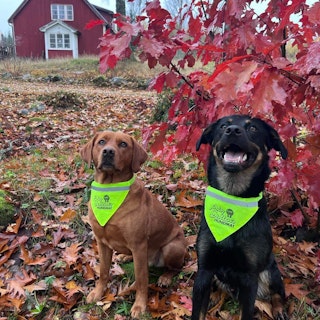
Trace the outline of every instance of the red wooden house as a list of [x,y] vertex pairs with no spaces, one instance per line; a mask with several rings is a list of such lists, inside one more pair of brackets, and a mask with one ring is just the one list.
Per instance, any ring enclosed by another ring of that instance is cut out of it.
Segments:
[[[76,58],[80,55],[87,54],[99,54],[98,46],[100,38],[107,28],[111,27],[113,13],[109,10],[93,5],[86,0],[24,0],[21,4],[8,20],[13,28],[13,34],[16,46],[16,55],[20,57],[42,58],[71,57]],[[85,29],[85,25],[92,20],[101,20],[105,22],[89,30]]]

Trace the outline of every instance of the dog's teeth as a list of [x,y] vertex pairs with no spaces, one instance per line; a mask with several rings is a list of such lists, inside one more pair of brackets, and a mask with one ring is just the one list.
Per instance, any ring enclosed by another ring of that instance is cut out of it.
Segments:
[[246,161],[247,159],[247,154],[245,153],[242,158],[242,161]]

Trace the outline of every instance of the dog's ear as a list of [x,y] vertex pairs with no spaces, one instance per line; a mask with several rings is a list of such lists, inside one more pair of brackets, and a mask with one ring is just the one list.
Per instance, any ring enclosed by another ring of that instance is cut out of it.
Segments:
[[80,155],[83,160],[90,166],[92,161],[93,156],[92,155],[92,151],[95,139],[95,137],[94,137],[86,143],[80,150]]
[[199,151],[201,144],[212,144],[214,137],[214,132],[217,125],[217,122],[210,124],[203,132],[199,140],[197,141],[196,146],[196,151]]
[[137,172],[139,171],[142,164],[146,161],[148,157],[147,153],[144,149],[135,139],[131,137],[133,144],[132,166],[132,168],[133,172]]
[[268,132],[269,132],[269,140],[267,144],[267,146],[269,150],[274,149],[277,151],[279,151],[283,159],[286,159],[288,155],[288,152],[286,148],[282,142],[278,133],[275,129],[270,126],[271,125],[266,124]]

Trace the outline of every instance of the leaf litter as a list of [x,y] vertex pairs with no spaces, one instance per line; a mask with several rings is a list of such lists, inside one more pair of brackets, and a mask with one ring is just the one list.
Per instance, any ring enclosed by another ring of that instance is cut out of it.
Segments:
[[[54,314],[59,317],[72,316],[76,319],[97,319],[110,316],[119,319],[127,318],[126,310],[117,315],[117,309],[123,302],[132,303],[134,299],[130,285],[134,280],[130,279],[122,267],[121,259],[114,255],[110,283],[104,299],[94,307],[86,307],[85,297],[93,287],[98,274],[98,258],[97,247],[87,219],[86,204],[88,197],[88,187],[93,172],[82,163],[78,154],[80,148],[96,131],[109,129],[126,131],[141,140],[141,131],[150,125],[151,114],[157,100],[153,92],[114,88],[97,88],[90,86],[31,83],[10,80],[1,84],[7,90],[0,90],[0,115],[1,119],[0,132],[0,188],[9,192],[16,207],[16,220],[0,233],[0,318],[13,314],[27,319],[40,314],[49,319]],[[166,319],[185,319],[190,317],[192,288],[196,265],[195,243],[199,222],[204,189],[206,185],[204,170],[194,159],[182,156],[178,167],[152,164],[152,155],[139,174],[149,188],[167,205],[185,231],[189,248],[189,257],[173,286],[167,289],[158,287],[152,282],[149,286],[149,302],[150,317]],[[275,251],[284,279],[291,312],[297,309],[302,299],[316,310],[319,306],[319,287],[315,282],[317,266],[316,244],[304,242],[298,243],[291,239],[285,239],[280,234],[282,225],[273,218]],[[84,98],[87,105],[57,109],[51,106],[35,108],[39,103],[38,96],[63,90],[77,94]],[[224,295],[214,295],[215,304],[211,306],[208,319],[237,319],[237,314],[224,307]],[[261,319],[270,319],[270,305],[263,300],[256,303]],[[197,163],[195,167],[188,162]]]

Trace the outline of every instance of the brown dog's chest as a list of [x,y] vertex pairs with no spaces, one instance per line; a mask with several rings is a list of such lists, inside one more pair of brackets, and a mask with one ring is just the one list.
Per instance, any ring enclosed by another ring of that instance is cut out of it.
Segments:
[[127,235],[136,231],[131,227],[133,222],[132,220],[135,210],[134,211],[135,206],[130,207],[134,210],[127,210],[130,208],[125,200],[125,202],[114,214],[110,219],[105,226],[101,226],[98,222],[94,215],[90,203],[89,206],[89,221],[96,238],[105,245],[106,245],[111,249],[124,254],[131,254],[131,245]]

